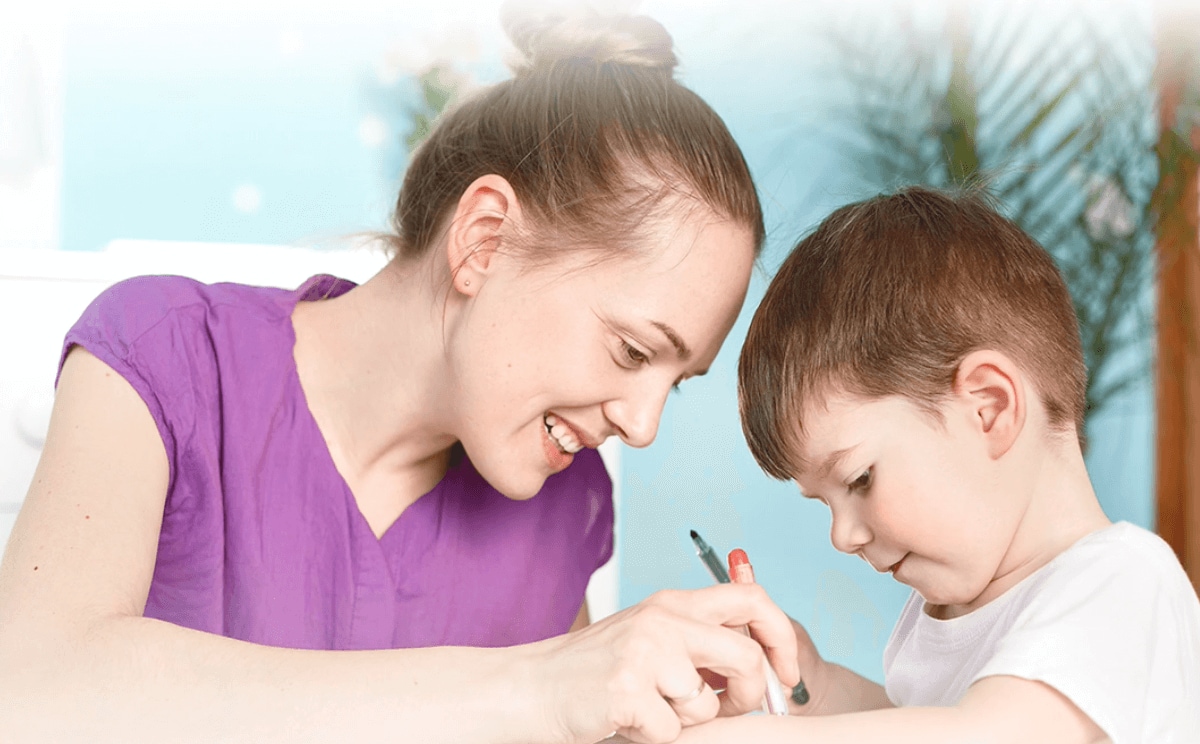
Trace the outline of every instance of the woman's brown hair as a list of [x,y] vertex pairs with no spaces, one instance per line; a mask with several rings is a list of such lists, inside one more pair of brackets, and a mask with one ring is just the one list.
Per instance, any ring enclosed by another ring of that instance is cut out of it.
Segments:
[[704,101],[673,78],[676,61],[670,37],[660,24],[644,16],[534,16],[507,8],[504,19],[506,31],[524,57],[513,78],[480,92],[447,112],[411,158],[393,216],[396,250],[402,256],[421,255],[437,240],[462,193],[476,178],[494,173],[508,180],[535,228],[536,248],[546,252],[552,247],[627,248],[639,234],[638,229],[683,201],[706,206],[720,217],[748,226],[757,252],[765,239],[761,207],[745,159],[721,119]]

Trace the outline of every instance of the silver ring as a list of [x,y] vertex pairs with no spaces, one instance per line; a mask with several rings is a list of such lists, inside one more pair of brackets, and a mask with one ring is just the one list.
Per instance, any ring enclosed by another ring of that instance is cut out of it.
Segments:
[[697,698],[703,693],[707,686],[707,682],[702,678],[699,685],[694,690],[683,696],[677,697],[663,696],[671,703],[676,704],[680,704],[688,702]]

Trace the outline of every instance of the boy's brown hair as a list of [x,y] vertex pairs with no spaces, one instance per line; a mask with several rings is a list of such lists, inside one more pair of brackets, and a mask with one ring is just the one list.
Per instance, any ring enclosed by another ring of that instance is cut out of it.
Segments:
[[1040,396],[1052,428],[1066,432],[1073,425],[1082,442],[1086,374],[1076,316],[1070,294],[1050,254],[1017,226],[996,212],[979,190],[953,194],[918,186],[839,208],[795,248],[776,274],[754,316],[739,361],[739,405],[743,429],[755,459],[770,476],[786,481],[801,471],[802,407],[833,391],[873,398],[898,395],[910,398],[937,417],[939,403],[950,395],[960,361],[973,350],[992,349],[1007,354],[1027,373]]

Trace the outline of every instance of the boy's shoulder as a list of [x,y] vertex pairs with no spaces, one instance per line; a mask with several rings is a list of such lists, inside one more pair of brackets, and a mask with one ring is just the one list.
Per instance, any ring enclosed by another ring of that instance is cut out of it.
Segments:
[[1116,741],[1192,742],[1200,731],[1200,712],[1184,715],[1178,712],[1200,696],[1200,599],[1172,548],[1158,535],[1130,523],[1118,522],[1080,539],[1027,580],[1010,607],[1006,625],[989,650],[987,660],[973,679],[1002,674],[1045,682],[1072,701]]
[[1185,720],[1173,712],[1200,697],[1200,600],[1172,549],[1158,535],[1128,523],[1116,523],[1083,537],[1001,596],[970,613],[948,620],[936,620],[922,612],[923,603],[914,597],[902,614],[884,657],[888,693],[898,705],[956,705],[972,683],[988,676],[1005,675],[1043,682],[1056,689],[1098,724],[1115,741],[1193,742],[1200,731],[1200,714]]
[[1082,538],[1055,557],[1034,577],[1034,584],[1044,591],[1067,581],[1074,582],[1092,580],[1098,582],[1131,580],[1149,588],[1154,585],[1189,583],[1179,560],[1169,545],[1157,534],[1128,522],[1117,522]]

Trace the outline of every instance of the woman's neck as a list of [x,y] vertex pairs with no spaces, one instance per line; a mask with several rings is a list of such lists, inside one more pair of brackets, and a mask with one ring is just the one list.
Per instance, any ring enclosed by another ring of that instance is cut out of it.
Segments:
[[396,515],[432,487],[445,475],[453,443],[453,385],[442,348],[440,305],[422,263],[393,261],[371,280],[339,297],[323,301],[298,303],[292,317],[297,340],[294,352],[300,380],[310,409],[336,465],[370,520],[368,501],[384,501],[376,511]]

